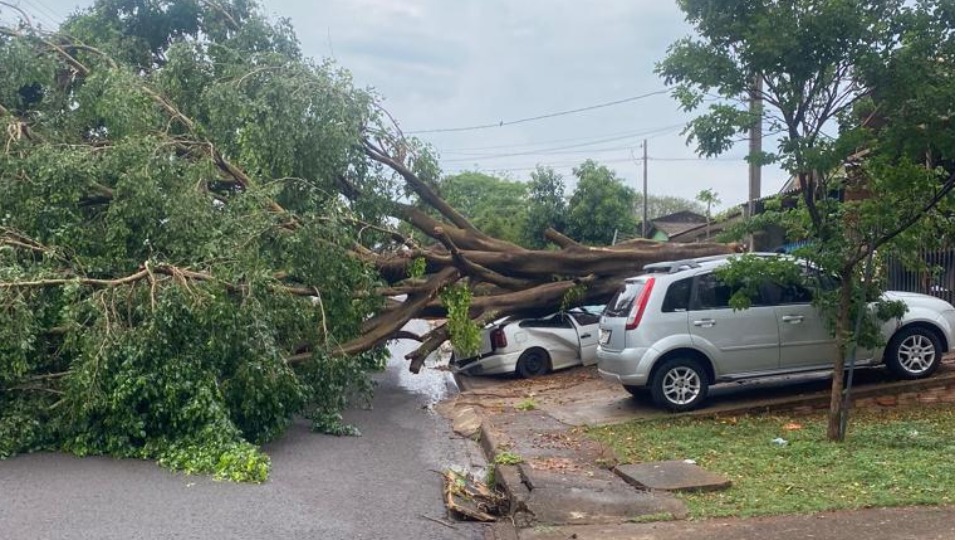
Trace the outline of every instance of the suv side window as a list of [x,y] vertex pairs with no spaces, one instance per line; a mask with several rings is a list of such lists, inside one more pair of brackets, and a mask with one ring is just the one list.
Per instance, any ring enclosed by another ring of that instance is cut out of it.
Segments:
[[786,286],[782,286],[782,295],[779,302],[781,304],[807,304],[812,303],[813,299],[812,291],[806,287],[798,284],[793,284]]
[[670,285],[665,295],[661,311],[664,312],[683,312],[687,311],[689,307],[693,277],[680,280],[675,282]]
[[[729,304],[730,299],[735,289],[723,282],[714,273],[697,276],[694,299],[691,303],[691,310],[732,309]],[[772,305],[762,289],[759,293],[751,296],[750,304],[755,307]]]
[[700,275],[697,280],[696,295],[692,308],[694,310],[699,310],[720,309],[729,308],[729,300],[732,293],[731,288],[720,280],[713,273],[709,274]]
[[765,282],[761,287],[761,294],[766,305],[803,304],[808,304],[813,302],[813,294],[811,290],[803,285],[797,284],[784,285],[771,282]]

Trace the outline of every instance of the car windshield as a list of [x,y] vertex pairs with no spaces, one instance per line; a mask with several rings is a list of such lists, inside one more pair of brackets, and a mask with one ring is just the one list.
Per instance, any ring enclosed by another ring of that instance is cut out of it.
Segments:
[[646,282],[646,279],[638,279],[626,282],[606,306],[603,315],[610,317],[626,317],[629,313],[635,299]]

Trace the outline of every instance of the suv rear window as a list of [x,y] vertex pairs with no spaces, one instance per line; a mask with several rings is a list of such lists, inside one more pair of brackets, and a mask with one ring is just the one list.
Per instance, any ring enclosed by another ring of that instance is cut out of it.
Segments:
[[627,317],[637,296],[647,281],[642,279],[629,281],[625,283],[607,305],[603,313],[604,316],[611,317]]

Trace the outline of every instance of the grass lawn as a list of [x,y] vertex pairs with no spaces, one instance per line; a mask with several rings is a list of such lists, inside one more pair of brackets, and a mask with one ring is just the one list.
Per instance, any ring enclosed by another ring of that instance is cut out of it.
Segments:
[[[954,408],[940,405],[931,407],[873,411],[853,411],[845,443],[833,443],[826,441],[826,415],[793,416],[776,414],[706,419],[684,418],[629,423],[589,429],[588,434],[612,448],[622,463],[633,463],[666,460],[693,459],[700,466],[728,477],[734,485],[725,491],[681,494],[693,518],[801,513],[878,506],[934,505],[954,503]],[[782,447],[771,441],[779,437],[788,443]]]

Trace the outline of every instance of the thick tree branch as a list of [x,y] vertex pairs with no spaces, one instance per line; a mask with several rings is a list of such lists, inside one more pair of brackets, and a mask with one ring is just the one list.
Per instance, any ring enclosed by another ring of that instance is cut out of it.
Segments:
[[548,227],[544,233],[544,238],[558,246],[564,249],[587,249],[585,246],[563,234],[551,227]]
[[361,336],[339,347],[333,353],[339,355],[351,355],[366,351],[385,342],[390,336],[395,334],[411,319],[418,316],[424,307],[437,296],[441,288],[456,281],[461,277],[459,272],[454,268],[448,267],[431,277],[424,291],[419,293],[410,295],[399,308],[379,314],[365,323],[363,327]]
[[474,263],[467,258],[463,254],[444,231],[440,227],[434,230],[434,236],[447,248],[451,255],[454,263],[464,274],[469,275],[485,282],[491,283],[509,290],[520,290],[531,287],[532,283],[528,280],[518,279],[509,277]]
[[427,357],[449,339],[449,333],[445,322],[430,331],[421,338],[421,345],[415,350],[407,354],[405,357],[410,362],[408,370],[414,373],[419,373]]

